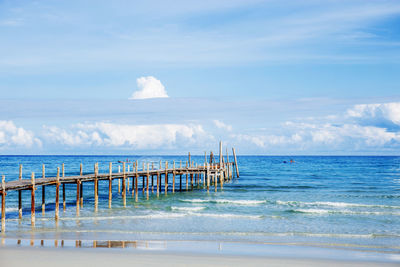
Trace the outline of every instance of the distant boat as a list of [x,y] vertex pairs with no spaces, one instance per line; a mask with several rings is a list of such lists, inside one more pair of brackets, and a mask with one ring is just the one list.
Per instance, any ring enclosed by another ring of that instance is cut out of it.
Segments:
[[128,159],[125,160],[127,161],[123,161],[119,160],[118,163],[125,163],[123,162],[128,163],[132,162]]

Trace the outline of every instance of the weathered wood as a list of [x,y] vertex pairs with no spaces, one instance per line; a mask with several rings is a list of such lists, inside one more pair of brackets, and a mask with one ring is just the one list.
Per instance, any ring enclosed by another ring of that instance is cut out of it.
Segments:
[[[154,175],[151,175],[151,191],[153,194],[153,184],[154,180],[153,182]],[[152,170],[154,170],[154,162],[152,162]]]
[[172,189],[173,194],[175,191],[175,161],[173,161],[173,174]]
[[123,170],[122,187],[122,194],[123,206],[126,207],[126,182],[125,184],[126,177],[126,173],[125,162],[123,162]]
[[[65,196],[66,191],[65,193],[66,188],[65,187],[65,183],[62,184],[63,194],[63,211],[67,210],[66,209],[66,194]],[[64,162],[63,164],[62,162],[62,178],[66,177],[65,176]]]
[[[45,185],[43,185],[42,188],[42,216],[45,215]],[[42,178],[45,178],[45,166],[46,165],[42,164]]]
[[[118,179],[118,194],[122,193],[121,192],[121,179]],[[120,166],[119,164],[118,167],[118,173],[121,173]]]
[[31,194],[31,225],[34,226],[35,226],[35,174],[33,171],[31,174],[31,181],[32,185]]
[[112,202],[112,162],[109,162],[109,180],[108,201],[109,199],[108,204],[109,208],[111,208]]
[[81,182],[78,178],[76,185],[77,185],[76,198],[76,215],[79,216],[80,210],[80,194]]
[[5,175],[2,175],[2,194],[1,211],[1,232],[4,233],[5,231],[5,225],[6,213],[5,206],[6,188],[5,179]]
[[147,178],[146,185],[146,194],[148,200],[149,197],[149,173],[150,165],[151,164],[147,163],[147,169],[146,180]]
[[[22,219],[22,192],[20,189],[18,192],[18,207],[19,219]],[[22,164],[20,164],[19,167],[19,181],[23,180],[22,179]]]
[[237,163],[236,153],[235,152],[235,148],[232,148],[233,155],[234,159],[234,166],[235,164],[237,178],[239,178],[239,171]]
[[[80,183],[80,206],[83,207],[83,183]],[[83,176],[83,167],[81,162],[80,165],[80,176]]]
[[188,153],[188,161],[190,167],[191,165],[191,155],[189,151]]
[[57,167],[56,185],[56,189],[55,204],[55,220],[57,221],[59,218],[59,187],[60,183],[59,179],[60,173],[60,169],[61,168]]
[[160,179],[160,174],[157,170],[157,187],[156,194],[157,192],[157,197],[159,197],[159,193],[160,189],[159,191],[160,187],[159,185]]
[[168,188],[168,161],[166,161],[165,164],[165,185],[164,183],[165,190],[165,194],[167,194]]
[[98,209],[98,163],[95,163],[94,168],[94,174],[95,176],[94,181],[94,210],[97,211]]
[[188,162],[186,162],[186,191],[188,191],[188,174],[189,176],[188,172],[187,167],[188,169]]

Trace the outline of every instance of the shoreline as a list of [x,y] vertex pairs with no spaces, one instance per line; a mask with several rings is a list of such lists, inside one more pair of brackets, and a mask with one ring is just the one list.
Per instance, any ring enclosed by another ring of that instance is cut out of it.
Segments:
[[336,259],[324,259],[299,257],[265,256],[258,256],[226,255],[173,252],[122,250],[118,249],[114,250],[106,249],[66,249],[44,248],[40,249],[34,248],[13,248],[7,247],[0,250],[0,257],[4,266],[24,266],[24,265],[45,267],[56,266],[114,266],[127,264],[137,266],[242,266],[275,266],[279,267],[284,266],[330,266],[334,267],[339,266],[399,266],[396,262],[369,261],[349,259],[350,260]]
[[241,259],[256,258],[282,260],[302,260],[310,263],[324,261],[328,262],[364,263],[371,263],[400,264],[400,254],[393,252],[387,252],[368,250],[362,250],[333,246],[318,246],[314,244],[282,243],[233,242],[225,241],[217,241],[161,240],[79,240],[57,239],[26,239],[4,238],[1,238],[1,245],[0,256],[6,250],[17,254],[21,251],[43,251],[51,253],[57,252],[63,254],[67,251],[73,251],[85,254],[91,252],[99,254],[108,253],[144,254],[167,255],[167,256],[176,255],[205,258],[219,257],[226,258],[237,257]]

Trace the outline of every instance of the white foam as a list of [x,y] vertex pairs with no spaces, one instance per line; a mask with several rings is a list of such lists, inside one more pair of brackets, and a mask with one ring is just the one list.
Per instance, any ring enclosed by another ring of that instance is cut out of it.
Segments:
[[311,202],[291,201],[282,201],[278,200],[277,199],[276,204],[280,205],[299,206],[319,206],[340,207],[356,207],[377,208],[396,209],[400,209],[400,206],[380,205],[365,204],[357,203],[337,202]]
[[257,205],[261,204],[266,203],[266,200],[238,200],[220,199],[181,199],[180,201],[186,202],[197,203],[211,203],[224,204],[243,205]]
[[366,211],[362,211],[342,210],[337,210],[317,209],[296,209],[295,212],[307,213],[320,214],[329,214],[329,213],[333,214],[337,213],[335,214],[355,215],[385,215],[400,216],[400,213],[396,212],[395,213],[391,212],[386,212]]
[[248,215],[230,214],[225,213],[221,214],[205,213],[189,213],[189,215],[203,217],[223,218],[232,218],[251,219],[261,219],[262,217],[263,216],[255,215]]
[[171,208],[172,210],[185,211],[190,211],[188,212],[193,211],[191,212],[195,211],[198,211],[203,210],[207,207],[178,207],[172,206]]

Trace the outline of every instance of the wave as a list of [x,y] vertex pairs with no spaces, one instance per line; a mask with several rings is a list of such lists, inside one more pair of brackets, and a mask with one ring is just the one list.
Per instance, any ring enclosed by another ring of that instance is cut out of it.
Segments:
[[249,215],[231,214],[226,214],[228,213],[223,214],[205,213],[189,213],[189,215],[201,217],[205,217],[222,218],[232,218],[251,219],[262,219],[263,217],[264,216],[258,215]]
[[337,202],[311,202],[291,201],[282,201],[278,200],[277,199],[276,204],[280,205],[299,206],[320,206],[341,207],[358,207],[373,208],[394,209],[400,209],[400,206],[382,205],[363,204],[357,203]]
[[244,205],[257,205],[262,204],[268,202],[265,200],[238,200],[220,199],[216,199],[210,200],[212,199],[207,200],[201,199],[181,199],[180,201],[184,202],[199,203],[210,203],[225,204]]
[[385,215],[400,216],[400,212],[385,212],[365,211],[361,211],[341,210],[335,210],[317,209],[296,209],[292,210],[288,210],[288,212],[301,213],[321,214],[336,214],[355,215]]
[[188,211],[190,212],[203,210],[207,207],[180,207],[172,206],[171,209],[173,210],[184,211]]

